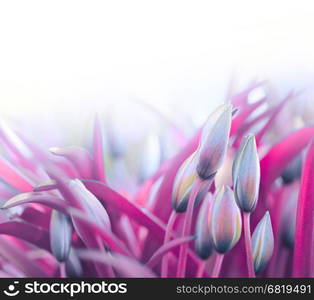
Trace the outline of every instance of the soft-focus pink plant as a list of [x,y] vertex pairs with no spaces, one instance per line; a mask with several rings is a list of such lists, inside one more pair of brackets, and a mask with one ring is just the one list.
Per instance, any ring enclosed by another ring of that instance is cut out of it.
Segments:
[[[150,147],[143,149],[137,178],[132,178],[136,191],[128,189],[127,178],[122,176],[125,166],[121,161],[128,150],[119,136],[115,136],[109,127],[103,126],[102,119],[96,118],[90,144],[84,147],[63,145],[43,150],[39,141],[23,135],[22,128],[18,133],[2,123],[0,130],[1,153],[0,160],[0,193],[2,208],[0,219],[0,276],[5,277],[213,277],[221,276],[228,277],[314,277],[314,129],[302,115],[291,116],[290,124],[281,112],[297,100],[297,96],[293,93],[269,106],[270,98],[266,96],[258,101],[250,101],[250,94],[265,84],[259,82],[231,98],[214,112],[191,139],[186,138],[184,133],[172,123],[169,130],[174,146],[185,144],[177,154],[167,159],[153,158],[155,151]],[[151,174],[157,161],[161,163],[155,174]],[[121,171],[113,185],[110,178]],[[162,147],[157,153],[164,153]]]

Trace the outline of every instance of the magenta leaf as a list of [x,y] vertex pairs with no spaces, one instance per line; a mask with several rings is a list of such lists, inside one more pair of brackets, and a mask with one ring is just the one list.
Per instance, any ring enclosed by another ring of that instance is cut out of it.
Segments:
[[40,228],[28,223],[22,222],[11,221],[5,222],[0,224],[0,234],[4,234],[16,237],[32,244],[40,248],[50,251],[50,246],[49,233],[47,230]]
[[271,187],[273,183],[280,175],[291,161],[307,146],[309,142],[314,136],[314,126],[313,126],[300,129],[291,134],[270,149],[269,151],[260,162],[261,168],[261,176],[260,195],[264,198]]
[[304,166],[301,183],[298,202],[296,224],[294,257],[293,270],[293,277],[313,277],[314,253],[314,202],[314,186],[313,182],[314,176],[314,143],[313,141],[308,151]]
[[156,277],[154,273],[144,265],[143,265],[137,261],[122,255],[115,254],[111,254],[103,252],[87,250],[78,251],[78,255],[81,259],[90,261],[111,266],[119,273],[121,277],[149,278]]
[[242,110],[240,112],[234,119],[232,123],[232,125],[230,135],[233,136],[241,129],[241,126],[243,126],[248,117],[259,107],[263,104],[265,103],[265,99],[263,99],[256,102],[254,103]]
[[105,184],[101,182],[92,180],[81,180],[84,184],[103,204],[115,207],[118,213],[123,213],[129,216],[135,221],[140,224],[146,227],[161,241],[163,240],[163,236],[165,231],[165,225],[157,218],[149,212],[142,209],[136,204],[128,200],[118,193],[111,189]]
[[165,244],[156,251],[146,264],[148,267],[153,268],[157,265],[162,257],[169,252],[174,250],[180,246],[180,245],[188,243],[194,239],[194,236],[189,236],[187,237],[183,237],[175,239]]
[[18,190],[22,192],[29,192],[33,190],[33,186],[32,182],[7,160],[1,156],[0,157],[0,161],[1,179],[12,186]]
[[87,178],[92,178],[92,159],[90,153],[85,149],[81,147],[75,146],[71,146],[69,147],[60,148],[56,147],[50,148],[50,152],[58,156],[62,156],[63,157],[70,161],[76,168],[78,170],[82,177]]
[[95,119],[95,120],[93,136],[93,170],[94,178],[97,180],[104,182],[106,181],[105,176],[104,158],[103,139],[103,134],[100,122],[98,118]]
[[6,209],[18,206],[19,205],[31,203],[37,203],[45,205],[49,207],[57,210],[64,213],[67,206],[67,204],[63,199],[53,195],[45,193],[37,192],[28,192],[30,193],[25,193],[19,194],[13,197],[6,202],[4,204],[1,208]]
[[31,277],[48,277],[48,274],[40,268],[36,262],[28,258],[24,251],[21,250],[12,243],[12,241],[7,238],[3,237],[0,237],[0,255],[19,268],[26,276]]
[[110,231],[102,228],[96,224],[93,220],[89,218],[77,209],[70,209],[72,208],[68,209],[68,213],[75,219],[83,224],[87,227],[89,228],[89,232],[93,232],[95,234],[100,236],[103,240],[107,247],[113,251],[122,254],[126,256],[130,256],[130,252],[126,249],[125,245]]
[[271,115],[269,119],[263,127],[256,135],[256,141],[258,146],[260,144],[262,139],[267,132],[271,127],[275,121],[277,117],[290,100],[294,99],[296,95],[295,95],[291,92],[272,110]]

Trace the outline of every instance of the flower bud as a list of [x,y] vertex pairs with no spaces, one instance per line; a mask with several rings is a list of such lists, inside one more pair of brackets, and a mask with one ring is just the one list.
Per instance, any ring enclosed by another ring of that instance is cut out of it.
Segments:
[[270,216],[268,210],[264,216],[256,227],[253,233],[252,238],[252,253],[254,261],[255,274],[259,274],[264,270],[272,255],[274,247],[274,240],[271,222]]
[[72,230],[72,226],[70,221],[68,217],[59,211],[53,210],[51,215],[50,226],[50,243],[52,252],[58,261],[62,262],[67,260],[70,250],[71,246]]
[[211,218],[211,232],[214,246],[217,252],[223,254],[227,252],[235,246],[239,239],[241,234],[242,223],[241,218],[241,214],[239,209],[235,201],[233,191],[229,187],[223,186],[218,192],[215,198],[212,209]]
[[230,103],[225,103],[218,108],[213,114],[211,114],[203,128],[199,147],[197,151],[198,155],[197,172],[199,177],[204,180],[208,179],[214,176],[217,171],[221,166],[223,162],[225,157],[229,139],[231,125],[232,113],[232,107]]
[[[192,189],[193,185],[194,185],[198,178],[195,168],[196,165],[195,154],[194,152],[191,156],[186,159],[177,172],[173,187],[172,194],[172,205],[174,210],[178,213],[182,213],[186,211],[189,199]],[[195,205],[197,205],[203,199],[207,192],[209,187],[210,182],[204,182],[201,186],[199,191],[197,195]]]
[[257,202],[259,193],[260,175],[260,166],[258,154],[255,139],[255,137],[249,134],[242,143],[236,155],[233,165],[232,171],[235,196],[237,204],[241,210],[248,213],[251,212],[255,209]]
[[210,216],[212,203],[213,199],[212,198],[212,194],[208,193],[207,194],[202,204],[197,218],[195,234],[195,250],[197,254],[200,258],[205,260],[211,255],[213,251],[213,247],[211,235],[210,230]]

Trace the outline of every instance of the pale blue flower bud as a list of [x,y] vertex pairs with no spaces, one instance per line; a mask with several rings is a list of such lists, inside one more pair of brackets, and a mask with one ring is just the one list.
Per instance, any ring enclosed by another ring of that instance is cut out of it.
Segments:
[[255,136],[250,135],[245,138],[240,147],[234,160],[232,172],[234,189],[236,201],[240,209],[245,212],[251,212],[255,209],[257,202],[259,193],[260,177],[260,166],[258,154],[255,140]]
[[210,115],[202,131],[202,133],[199,147],[197,151],[198,155],[197,172],[199,177],[205,180],[210,178],[214,176],[217,171],[221,166],[224,160],[226,154],[229,138],[231,125],[232,113],[232,107],[230,103],[225,103],[217,109],[214,113]]
[[270,216],[268,210],[264,216],[256,227],[253,233],[252,238],[252,253],[254,261],[255,274],[259,274],[264,270],[272,255],[274,247],[274,240],[273,233]]
[[217,252],[222,254],[227,252],[233,248],[238,241],[241,235],[241,230],[242,226],[241,215],[240,211],[235,201],[233,191],[229,187],[223,186],[218,192],[215,198],[212,209],[211,220],[211,230],[213,242],[215,248]]

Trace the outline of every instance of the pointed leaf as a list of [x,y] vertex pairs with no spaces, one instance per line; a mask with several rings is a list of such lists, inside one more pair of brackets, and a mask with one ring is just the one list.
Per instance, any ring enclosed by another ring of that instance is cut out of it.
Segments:
[[304,166],[300,188],[297,210],[295,241],[294,259],[293,266],[293,275],[296,277],[313,277],[314,249],[314,186],[313,182],[314,174],[314,143],[313,141],[308,151]]
[[141,264],[137,261],[122,255],[115,254],[111,254],[103,252],[87,250],[82,250],[78,252],[78,255],[81,259],[96,262],[94,263],[99,263],[111,266],[123,277],[147,278],[156,277],[154,273],[144,265]]

